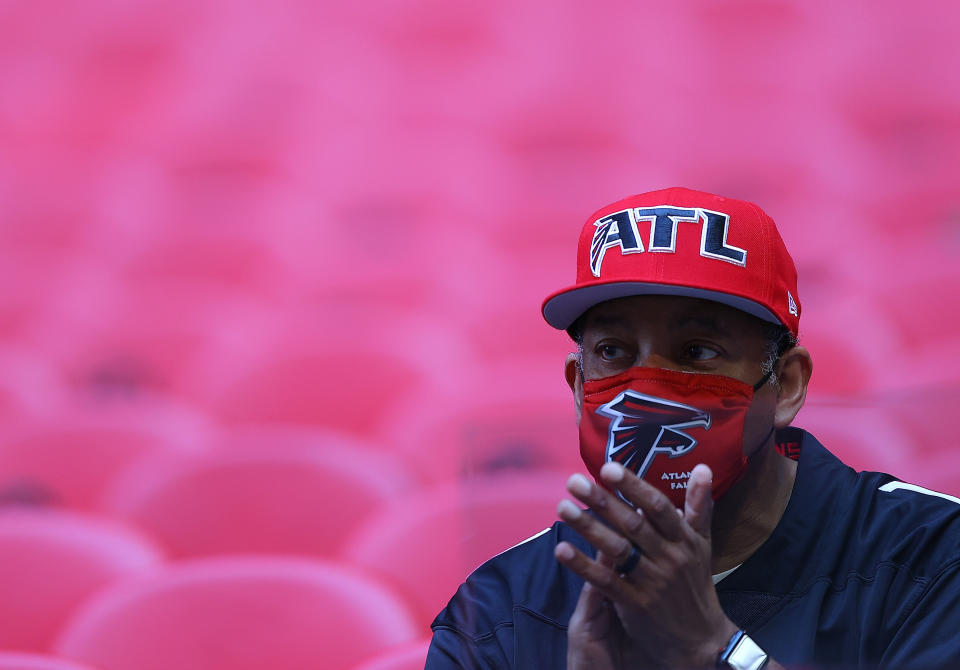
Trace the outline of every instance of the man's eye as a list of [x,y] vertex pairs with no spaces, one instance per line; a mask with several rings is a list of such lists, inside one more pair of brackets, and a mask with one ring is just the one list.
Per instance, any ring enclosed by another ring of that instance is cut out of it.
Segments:
[[597,349],[601,357],[605,360],[612,360],[620,357],[624,354],[624,350],[620,346],[604,344],[599,346]]
[[720,355],[718,351],[712,348],[702,345],[691,345],[687,347],[686,352],[687,357],[692,360],[700,361],[710,360]]

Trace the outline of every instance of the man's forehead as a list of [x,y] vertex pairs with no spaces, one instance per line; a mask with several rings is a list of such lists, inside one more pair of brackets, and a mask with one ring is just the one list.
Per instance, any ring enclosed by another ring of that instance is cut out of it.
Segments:
[[655,320],[676,327],[696,327],[723,332],[736,331],[745,328],[756,328],[756,319],[734,308],[716,302],[694,298],[678,296],[634,296],[607,301],[592,308],[584,315],[584,328],[633,328],[646,321]]

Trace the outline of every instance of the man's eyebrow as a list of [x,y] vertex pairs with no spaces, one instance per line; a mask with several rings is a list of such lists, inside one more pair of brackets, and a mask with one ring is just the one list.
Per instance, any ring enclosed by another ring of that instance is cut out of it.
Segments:
[[621,316],[613,315],[595,315],[588,320],[588,325],[592,326],[611,327],[626,327],[629,325],[627,320]]
[[701,329],[711,331],[724,336],[729,335],[729,331],[714,317],[706,316],[684,315],[679,317],[674,320],[673,325],[678,328],[683,327],[694,326]]
[[[693,327],[712,332],[724,336],[729,336],[729,331],[714,316],[682,315],[672,319],[671,325],[675,328],[684,328]],[[631,324],[628,319],[618,315],[601,315],[592,316],[587,323],[590,327],[613,328],[629,328]]]

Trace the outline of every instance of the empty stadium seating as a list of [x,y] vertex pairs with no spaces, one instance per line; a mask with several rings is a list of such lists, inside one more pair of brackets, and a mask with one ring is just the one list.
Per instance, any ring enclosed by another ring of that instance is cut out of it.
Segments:
[[[164,281],[139,279],[135,281],[101,278],[105,285],[88,287],[81,295],[72,298],[84,308],[61,309],[42,320],[46,333],[40,344],[61,372],[68,387],[76,396],[102,402],[137,400],[146,396],[168,396],[194,402],[194,370],[204,365],[216,355],[232,352],[230,335],[261,313],[230,291],[200,285],[189,277]],[[64,329],[71,333],[69,339],[59,336]]]
[[429,639],[426,639],[392,648],[365,661],[352,670],[423,670],[429,646]]
[[44,651],[72,610],[93,593],[117,580],[150,572],[162,561],[162,555],[157,546],[143,535],[128,527],[101,519],[60,511],[11,509],[0,510],[0,593],[0,649]]
[[122,583],[102,592],[76,611],[53,646],[55,653],[113,670],[260,670],[264,668],[324,668],[328,670],[344,670],[379,651],[421,636],[405,606],[393,593],[355,570],[334,564],[288,558],[255,558],[229,557],[183,563],[144,579]]
[[444,395],[420,395],[411,393],[393,422],[392,448],[427,481],[440,482],[501,471],[560,470],[572,472],[585,470],[580,459],[575,410],[571,392],[563,378],[564,346],[538,357],[512,354],[511,337],[504,332],[504,352],[496,362],[491,361],[477,370],[458,370],[459,387]]
[[44,655],[0,651],[0,670],[98,670],[91,666],[60,658]]
[[520,542],[556,522],[556,504],[566,496],[564,485],[568,476],[564,473],[540,472],[532,474],[509,473],[445,484],[402,499],[384,508],[352,536],[341,554],[343,560],[365,568],[391,582],[414,604],[421,624],[429,624],[470,572],[488,558]]
[[[178,668],[331,667],[297,623],[278,633],[269,617],[305,616],[352,650],[335,661],[350,670],[399,670],[422,662],[424,626],[483,559],[552,523],[566,474],[583,469],[562,362],[572,343],[541,322],[540,300],[573,280],[576,234],[588,213],[627,194],[680,183],[758,202],[777,222],[799,268],[802,338],[815,362],[807,405],[796,420],[848,462],[960,496],[960,472],[948,436],[960,386],[958,294],[960,285],[960,99],[956,3],[806,3],[799,0],[716,0],[628,5],[485,2],[264,3],[169,0],[63,3],[10,0],[0,8],[0,513],[0,649],[45,650],[63,620],[82,607],[63,643],[84,651],[94,670]],[[365,648],[318,605],[281,603],[256,617],[204,621],[223,610],[194,593],[201,583],[242,583],[248,570],[229,560],[192,564],[192,558],[249,553],[325,557],[366,572],[324,565],[322,578],[299,562],[273,563],[263,572],[317,585],[337,575],[359,587],[357,607],[411,608],[419,628],[410,632],[391,614],[394,633]],[[86,609],[83,599],[167,560],[188,562],[155,581],[135,581]],[[0,670],[75,670],[70,661],[0,653]],[[183,602],[198,603],[195,627],[173,615]],[[244,659],[190,656],[203,645]],[[366,581],[371,571],[399,592],[391,596]],[[126,611],[154,598],[165,603],[151,614]]]
[[409,491],[410,482],[399,459],[345,442],[340,444],[333,440],[284,446],[280,436],[251,444],[222,448],[195,457],[171,458],[164,454],[138,462],[121,475],[105,495],[102,509],[110,515],[136,525],[158,540],[174,558],[234,553],[288,553],[332,556],[337,551],[347,535],[372,513],[395,502]]
[[108,483],[126,466],[144,455],[163,453],[191,453],[203,450],[212,431],[209,421],[193,408],[156,399],[141,399],[132,406],[125,404],[73,403],[58,407],[55,420],[48,416],[26,418],[0,425],[0,499],[11,501],[26,497],[24,501],[58,505],[89,510],[94,508]]
[[1,346],[0,351],[0,425],[7,426],[35,419],[49,419],[53,416],[57,416],[62,407],[64,399],[63,382],[58,370],[48,362],[40,352],[19,346]]
[[453,365],[462,360],[461,345],[445,323],[396,310],[370,310],[356,304],[335,309],[329,306],[315,316],[289,312],[271,322],[250,327],[247,336],[251,343],[248,353],[233,360],[235,369],[221,379],[212,376],[210,387],[198,403],[228,426],[274,423],[324,427],[368,437],[389,432],[391,412],[408,394],[429,389],[441,394],[453,387],[453,380],[443,372],[442,364]]

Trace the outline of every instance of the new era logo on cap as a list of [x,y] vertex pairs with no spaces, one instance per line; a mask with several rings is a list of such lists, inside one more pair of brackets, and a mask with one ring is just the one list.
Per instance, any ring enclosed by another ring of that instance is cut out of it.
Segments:
[[784,324],[796,336],[799,324],[796,269],[771,217],[751,203],[684,188],[673,188],[628,197],[594,213],[583,226],[578,247],[576,284],[550,295],[543,303],[543,315],[551,326],[564,330],[592,306],[611,299],[635,295],[676,295],[712,300],[740,309],[767,321]]

